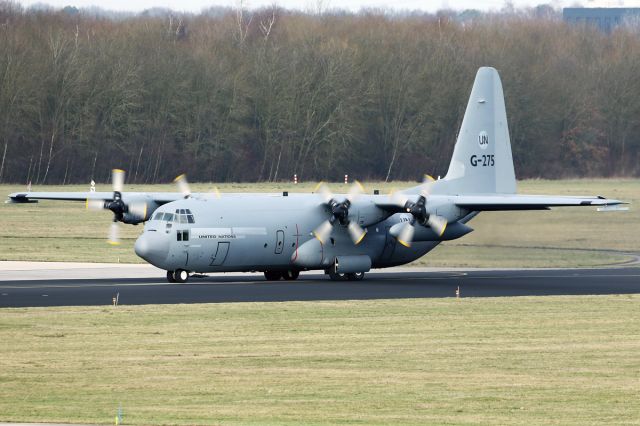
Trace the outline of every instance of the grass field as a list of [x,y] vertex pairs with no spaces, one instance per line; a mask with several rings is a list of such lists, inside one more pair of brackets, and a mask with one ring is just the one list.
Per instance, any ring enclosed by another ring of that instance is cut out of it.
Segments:
[[640,315],[638,294],[627,296],[396,300],[327,302],[254,303],[194,305],[3,309],[0,324],[0,421],[26,421],[112,423],[121,404],[124,424],[424,424],[552,424],[575,425],[640,423]]
[[[0,316],[0,421],[25,421],[112,424],[120,406],[125,425],[283,424],[564,424],[640,424],[640,295],[543,297],[216,304],[3,309]],[[625,261],[624,252],[638,252],[640,214],[634,209],[625,213],[597,213],[591,209],[559,209],[549,212],[482,214],[470,224],[478,231],[458,241],[444,244],[419,262],[431,266],[572,266],[599,265]],[[116,249],[104,243],[111,213],[86,213],[82,204],[46,202],[28,205],[0,205],[0,259],[138,262],[131,247],[141,227],[123,227],[126,243]],[[639,199],[640,182],[630,180],[581,180],[573,181],[521,181],[520,192],[580,195],[600,194],[633,202]],[[262,185],[221,185],[222,191],[262,191],[291,190],[291,186]],[[172,190],[171,186],[140,187],[135,190]],[[63,188],[33,188],[40,190],[86,190],[80,187]],[[375,184],[367,187],[389,190],[392,185]],[[5,193],[24,188],[0,186]],[[206,190],[212,185],[193,185],[194,190]],[[308,191],[313,184],[298,187]]]
[[[460,240],[445,243],[415,263],[422,266],[501,267],[550,267],[595,266],[620,263],[630,259],[620,252],[638,252],[640,237],[640,211],[632,205],[630,212],[596,213],[594,208],[566,208],[537,212],[509,212],[483,213],[469,224],[476,230]],[[141,226],[122,226],[124,240],[120,247],[112,247],[105,243],[111,216],[110,212],[98,213],[85,211],[83,203],[57,202],[46,201],[37,204],[19,205],[0,204],[0,260],[86,261],[91,262],[142,262],[133,251],[133,243],[141,231]],[[565,180],[561,181],[527,180],[519,183],[519,192],[531,194],[540,193],[564,195],[600,195],[635,202],[640,201],[640,181],[627,179],[601,179],[597,180]],[[294,187],[291,183],[274,184],[219,184],[222,192],[275,192],[284,190],[303,192],[310,192],[316,183],[304,183]],[[411,182],[386,183],[374,182],[366,184],[367,190],[379,189],[383,192],[415,185]],[[173,185],[140,185],[126,187],[130,191],[174,191]],[[39,191],[51,190],[86,191],[86,186],[34,187]],[[24,190],[24,187],[0,185],[0,194]],[[211,191],[213,184],[192,184],[192,191]],[[332,183],[332,189],[336,192],[347,191],[347,186]],[[109,185],[98,185],[98,190],[109,190]]]

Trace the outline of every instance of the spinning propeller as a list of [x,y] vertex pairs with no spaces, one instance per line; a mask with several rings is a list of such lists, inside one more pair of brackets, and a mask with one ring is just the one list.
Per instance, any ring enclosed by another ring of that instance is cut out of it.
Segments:
[[447,227],[447,219],[443,217],[428,213],[426,209],[426,202],[433,184],[434,180],[431,176],[425,175],[421,191],[420,196],[416,202],[410,201],[403,193],[395,193],[391,195],[394,202],[404,208],[404,210],[412,215],[411,220],[404,225],[397,237],[398,242],[406,247],[410,247],[412,242],[415,231],[415,223],[425,226],[429,226],[438,236],[442,236]]
[[86,204],[87,209],[95,211],[105,210],[109,210],[113,212],[114,216],[110,229],[108,242],[113,245],[120,244],[118,222],[133,223],[138,223],[147,219],[147,203],[143,200],[125,203],[122,198],[122,192],[124,184],[125,172],[119,169],[112,169],[112,176],[113,196],[111,201],[99,199],[87,199]]
[[190,187],[189,186],[185,174],[181,174],[174,179],[174,183],[176,183],[178,187],[179,192],[183,193],[184,198],[189,198],[191,195]]
[[[122,193],[125,179],[125,171],[118,169],[112,169],[112,176],[113,196],[109,200],[92,198],[87,199],[86,204],[87,209],[96,211],[109,210],[113,212],[114,216],[110,229],[108,243],[115,245],[120,244],[118,222],[130,224],[137,224],[146,221],[158,206],[156,202],[143,195],[129,195],[126,203],[123,199]],[[185,173],[173,179],[184,198],[189,198],[192,194],[187,181]],[[213,188],[213,196],[220,199],[220,193],[217,188]]]
[[[186,176],[186,174],[181,174],[174,179],[174,183],[176,183],[179,192],[181,192],[184,198],[190,198],[192,195]],[[198,198],[207,197],[213,197],[219,199],[221,198],[221,193],[217,186],[213,186],[211,194],[198,194]]]
[[351,238],[354,244],[360,244],[366,233],[358,223],[349,219],[349,209],[354,201],[363,191],[362,185],[356,181],[352,186],[344,200],[340,201],[336,199],[327,186],[322,182],[317,186],[317,191],[323,199],[323,203],[330,212],[331,217],[319,225],[313,232],[314,235],[323,245],[330,236],[336,224],[346,227]]

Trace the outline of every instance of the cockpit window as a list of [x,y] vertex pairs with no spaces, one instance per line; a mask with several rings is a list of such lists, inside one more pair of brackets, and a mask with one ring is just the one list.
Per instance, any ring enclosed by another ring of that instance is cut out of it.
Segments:
[[176,222],[179,223],[195,223],[195,220],[193,215],[190,210],[191,209],[176,209],[175,212]]
[[154,215],[152,220],[155,220],[167,222],[173,222],[175,219],[175,222],[180,223],[187,223],[187,220],[186,215],[183,219],[182,215],[175,214],[175,215],[172,213],[158,212]]

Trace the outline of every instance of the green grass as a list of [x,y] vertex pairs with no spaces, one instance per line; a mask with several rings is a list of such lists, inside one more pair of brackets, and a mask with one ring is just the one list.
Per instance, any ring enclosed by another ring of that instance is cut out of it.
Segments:
[[[594,208],[559,208],[551,211],[482,213],[469,224],[476,230],[462,239],[445,243],[414,264],[425,266],[504,267],[557,267],[598,266],[625,262],[630,259],[620,252],[637,252],[640,239],[640,211],[632,206],[629,212],[597,213]],[[36,204],[20,205],[0,204],[0,260],[21,260],[111,262],[143,262],[133,253],[133,244],[142,226],[122,226],[124,240],[121,246],[114,248],[105,243],[112,214],[108,212],[98,213],[85,211],[82,203],[46,202]],[[601,195],[633,202],[640,201],[640,181],[628,179],[585,179],[560,181],[530,180],[519,182],[519,192],[527,194],[590,195]],[[290,183],[268,184],[218,184],[222,192],[275,192],[284,190],[306,192],[314,190],[315,182],[295,186]],[[379,189],[383,192],[415,185],[411,182],[398,182],[388,183],[375,182],[366,184],[368,190]],[[130,185],[125,190],[148,191],[174,191],[173,185]],[[87,186],[53,186],[32,188],[38,190],[87,191]],[[192,184],[192,191],[211,191],[215,184]],[[23,190],[25,187],[0,185],[0,194]],[[335,192],[346,191],[348,187],[338,184],[331,184]],[[98,190],[109,190],[109,185],[98,185]]]
[[638,424],[640,417],[640,357],[639,295],[622,296],[545,297],[266,303],[190,305],[3,309],[0,324],[0,421],[25,421],[111,423],[121,403],[126,424],[310,424],[333,423],[362,424],[553,424],[574,425],[597,424]]

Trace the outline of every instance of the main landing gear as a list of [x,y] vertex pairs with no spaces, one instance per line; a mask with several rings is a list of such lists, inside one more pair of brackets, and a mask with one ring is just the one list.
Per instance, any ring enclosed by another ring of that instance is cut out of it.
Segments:
[[342,273],[328,272],[328,274],[331,280],[336,281],[359,281],[363,279],[365,274],[364,272],[350,273]]
[[297,279],[299,275],[299,271],[295,270],[289,270],[285,271],[264,271],[264,276],[267,281],[277,281],[283,279],[288,281],[292,281]]
[[174,271],[167,271],[167,281],[170,283],[184,283],[188,281],[189,275],[188,271],[182,269],[178,269]]

